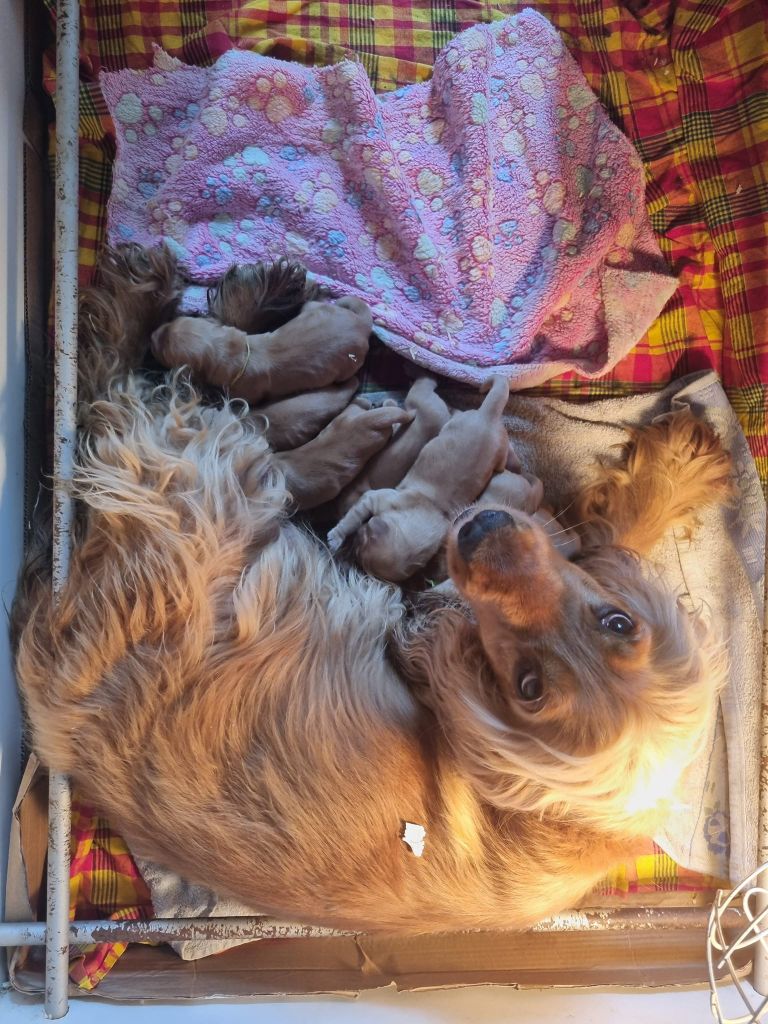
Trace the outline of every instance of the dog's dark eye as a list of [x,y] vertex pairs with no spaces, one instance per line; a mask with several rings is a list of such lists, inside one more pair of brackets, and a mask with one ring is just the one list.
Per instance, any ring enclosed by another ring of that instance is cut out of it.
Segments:
[[543,685],[539,676],[533,671],[522,672],[518,678],[517,685],[518,692],[521,699],[527,702],[532,702],[540,699],[543,693]]
[[601,616],[600,621],[602,626],[612,632],[618,635],[626,635],[632,633],[634,629],[634,624],[631,618],[627,614],[617,611],[612,611],[606,613]]

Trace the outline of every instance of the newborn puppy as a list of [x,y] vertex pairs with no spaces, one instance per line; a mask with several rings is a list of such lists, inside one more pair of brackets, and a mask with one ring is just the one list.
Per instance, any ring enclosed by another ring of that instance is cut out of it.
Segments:
[[507,469],[495,475],[477,500],[478,509],[487,508],[515,509],[532,516],[543,528],[550,538],[551,542],[563,557],[570,560],[582,549],[578,535],[575,531],[563,528],[557,518],[541,505],[543,498],[543,485],[540,479],[525,472],[513,472]]
[[436,393],[436,381],[424,376],[412,385],[404,401],[404,408],[413,413],[413,420],[406,426],[401,428],[390,443],[369,462],[365,469],[340,496],[338,504],[340,513],[346,513],[366,491],[396,487],[410,470],[424,446],[438,434],[450,417],[450,409]]
[[252,412],[250,417],[254,422],[265,421],[265,435],[273,451],[278,452],[301,447],[314,437],[350,403],[358,387],[357,376],[343,383],[307,392],[261,406]]
[[362,469],[371,457],[391,439],[393,428],[409,423],[414,413],[396,406],[391,407],[371,408],[363,401],[354,400],[315,437],[297,449],[274,454],[273,463],[285,473],[286,486],[299,510],[311,509],[334,499]]
[[248,335],[243,331],[203,317],[180,317],[160,327],[152,336],[151,346],[154,357],[166,367],[188,365],[196,376],[207,384],[228,390],[230,395],[255,403],[346,381],[360,369],[368,351],[368,341],[372,328],[372,318],[368,306],[358,298],[346,297],[335,303],[309,301],[297,316],[269,333]]
[[505,470],[495,474],[477,499],[477,504],[482,507],[493,506],[510,507],[531,514],[535,513],[539,508],[543,499],[543,484],[538,478],[530,474]]
[[505,468],[509,452],[509,440],[502,419],[509,392],[507,380],[496,376],[480,409],[454,413],[436,437],[425,446],[398,488],[368,491],[329,533],[328,544],[332,551],[338,550],[346,539],[356,533],[353,548],[357,561],[368,573],[393,582],[403,582],[425,565],[441,545],[455,513],[473,502],[486,486],[493,474]]

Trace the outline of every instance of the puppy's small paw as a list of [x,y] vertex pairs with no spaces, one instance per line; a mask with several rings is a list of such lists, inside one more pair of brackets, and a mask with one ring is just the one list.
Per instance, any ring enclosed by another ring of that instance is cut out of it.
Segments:
[[326,542],[329,550],[332,555],[336,555],[341,548],[346,538],[345,534],[339,531],[337,527],[335,527],[329,531]]
[[383,406],[369,410],[369,415],[366,419],[366,426],[373,431],[382,431],[387,432],[398,426],[402,426],[411,422],[415,415],[413,411],[401,408],[395,404],[394,406]]

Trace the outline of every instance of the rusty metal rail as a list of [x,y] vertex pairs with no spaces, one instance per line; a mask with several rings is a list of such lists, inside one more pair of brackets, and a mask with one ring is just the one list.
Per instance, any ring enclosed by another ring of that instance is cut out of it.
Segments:
[[[54,282],[55,328],[54,390],[53,598],[57,599],[67,580],[71,550],[71,535],[74,513],[70,489],[76,449],[77,364],[78,344],[79,42],[79,0],[59,0],[57,7],[56,42],[56,124]],[[45,1013],[51,1020],[64,1016],[68,1010],[70,815],[70,790],[68,778],[53,772],[49,782],[49,795]]]
[[[331,929],[317,928],[276,921],[262,917],[222,917],[218,918],[187,918],[122,921],[106,920],[68,922],[66,935],[67,945],[120,942],[165,942],[195,940],[244,940],[294,938],[310,935],[314,937],[344,934]],[[17,923],[0,923],[0,946],[45,946],[47,928],[45,922],[21,922]]]

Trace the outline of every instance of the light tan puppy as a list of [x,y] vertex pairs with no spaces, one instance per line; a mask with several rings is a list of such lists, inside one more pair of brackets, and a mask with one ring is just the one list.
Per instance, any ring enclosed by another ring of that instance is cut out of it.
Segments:
[[537,512],[543,499],[543,484],[538,478],[527,473],[515,472],[506,469],[494,475],[486,487],[477,498],[476,503],[483,508],[492,505],[515,508],[528,514]]
[[349,405],[316,436],[300,447],[274,454],[274,464],[285,474],[285,484],[299,510],[311,509],[334,499],[362,469],[371,457],[388,443],[396,426],[406,424],[412,419],[413,413],[395,406],[371,408],[362,400],[356,400]]
[[398,488],[368,491],[329,533],[328,542],[332,551],[338,550],[347,538],[355,535],[353,546],[355,558],[366,571],[380,578],[394,582],[406,580],[426,564],[439,548],[455,514],[474,501],[487,485],[493,474],[505,468],[509,452],[509,440],[503,422],[503,413],[509,394],[508,381],[496,376],[480,409],[455,413],[436,437],[425,446]]
[[414,414],[412,421],[396,433],[392,441],[368,463],[364,470],[339,497],[338,506],[339,512],[346,513],[366,491],[396,487],[411,468],[425,445],[436,436],[447,422],[451,414],[447,404],[435,393],[436,381],[424,376],[412,385],[404,401],[404,408]]
[[166,367],[189,366],[196,378],[210,385],[228,390],[231,396],[257,403],[346,381],[360,369],[367,354],[372,318],[368,306],[359,299],[348,297],[334,303],[310,301],[305,304],[298,316],[272,331],[248,336],[243,330],[201,317],[179,317],[153,332],[151,346],[155,358]]

